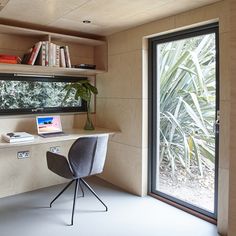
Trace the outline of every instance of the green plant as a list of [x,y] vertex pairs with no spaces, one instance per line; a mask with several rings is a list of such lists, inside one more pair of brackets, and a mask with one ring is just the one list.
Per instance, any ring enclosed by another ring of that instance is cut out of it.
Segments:
[[88,80],[80,80],[80,81],[73,83],[67,84],[64,88],[67,92],[63,100],[63,102],[68,99],[72,92],[74,94],[74,98],[77,100],[82,99],[85,101],[86,101],[87,109],[87,118],[86,123],[84,127],[84,129],[89,130],[94,130],[94,128],[91,117],[91,98],[93,93],[94,95],[98,94],[98,91],[96,87],[90,84]]
[[213,125],[215,117],[215,42],[213,33],[188,39],[175,41],[158,45],[158,51],[160,60],[158,66],[160,86],[159,106],[160,116],[160,164],[167,163],[171,167],[173,175],[177,168],[182,166],[190,175],[196,165],[201,176],[203,173],[203,165],[209,168],[214,168],[214,148],[215,142],[213,130]]

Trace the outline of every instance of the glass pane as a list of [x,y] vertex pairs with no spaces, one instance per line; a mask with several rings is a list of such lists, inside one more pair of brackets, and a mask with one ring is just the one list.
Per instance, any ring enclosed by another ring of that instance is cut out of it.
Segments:
[[46,108],[59,107],[82,107],[81,99],[75,100],[74,97],[74,93],[72,92],[68,99],[62,103],[67,91],[63,89],[68,82],[52,82],[42,81],[44,82],[38,81],[22,81],[4,80],[0,80],[0,87],[2,88],[0,92],[0,110],[12,109],[33,108],[48,107]]
[[158,126],[158,131],[157,144],[159,147],[159,155],[157,158],[157,167],[156,190],[164,193],[213,213],[214,209],[215,152],[215,135],[213,129],[215,119],[216,101],[216,55],[215,34],[210,34],[159,44],[158,43],[157,48],[158,94]]

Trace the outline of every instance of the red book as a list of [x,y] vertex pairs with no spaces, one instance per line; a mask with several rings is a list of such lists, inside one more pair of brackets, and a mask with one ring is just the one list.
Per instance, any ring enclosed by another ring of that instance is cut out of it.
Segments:
[[12,60],[16,60],[20,57],[17,56],[11,55],[0,54],[0,59],[5,59]]
[[[12,61],[16,61],[17,63],[21,63],[21,58],[17,56],[12,55],[8,55],[0,54],[0,60],[4,60],[9,61],[7,60]],[[8,63],[6,62],[1,62],[4,63]],[[9,63],[11,63],[10,61]]]
[[41,49],[42,42],[40,41],[34,45],[33,49],[28,62],[26,63],[30,65],[34,65],[34,64],[39,53],[40,47]]
[[6,59],[4,59],[0,58],[0,63],[14,64],[18,64],[19,63],[18,60]]

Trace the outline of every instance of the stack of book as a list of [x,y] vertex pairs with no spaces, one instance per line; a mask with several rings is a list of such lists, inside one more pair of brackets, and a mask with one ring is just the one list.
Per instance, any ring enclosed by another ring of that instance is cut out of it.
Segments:
[[24,56],[22,62],[22,64],[34,65],[49,66],[64,67],[71,68],[71,63],[69,51],[69,47],[67,46],[60,46],[48,41],[39,41],[31,48],[28,51]]
[[2,139],[6,141],[6,142],[13,143],[24,142],[28,141],[32,141],[34,140],[34,136],[28,133],[24,132],[11,132],[13,133],[2,134]]
[[0,54],[0,63],[16,64],[22,63],[21,62],[21,58],[17,56],[13,55]]

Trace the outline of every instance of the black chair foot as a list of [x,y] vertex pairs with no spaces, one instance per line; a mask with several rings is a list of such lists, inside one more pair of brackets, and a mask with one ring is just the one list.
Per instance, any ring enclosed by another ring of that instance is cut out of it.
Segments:
[[80,178],[80,179],[82,182],[90,191],[103,205],[105,207],[105,211],[108,211],[108,207],[106,205],[99,197],[95,192],[84,179]]
[[64,191],[75,181],[73,180],[69,182],[57,196],[52,200],[50,204],[50,208],[51,208],[53,203],[57,200]]
[[73,204],[72,213],[71,222],[71,226],[73,226],[74,213],[76,204],[76,201],[78,189],[78,181],[80,180],[76,179],[75,182],[76,180],[74,194]]

